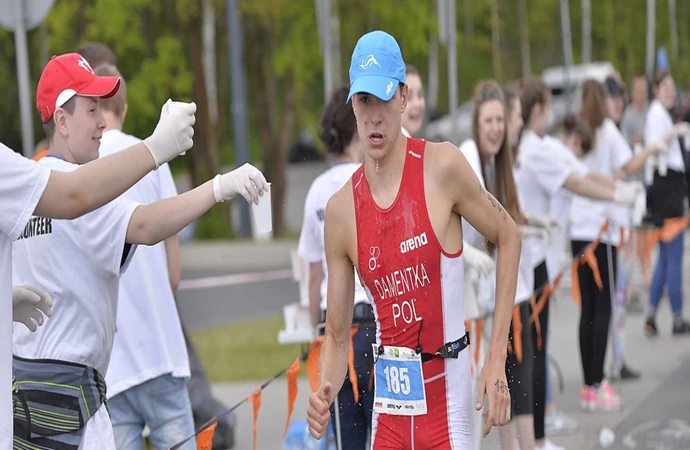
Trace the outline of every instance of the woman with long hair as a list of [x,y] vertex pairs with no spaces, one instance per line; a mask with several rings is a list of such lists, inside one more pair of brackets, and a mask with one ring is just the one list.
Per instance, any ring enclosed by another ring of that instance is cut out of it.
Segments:
[[[615,268],[617,263],[617,249],[620,243],[616,209],[608,202],[596,201],[575,195],[571,205],[571,220],[570,233],[572,254],[579,254],[593,242],[601,240],[594,253],[597,261],[602,284],[600,289],[597,283],[594,272],[587,264],[578,268],[581,309],[579,329],[579,340],[584,379],[584,385],[581,392],[581,406],[588,410],[618,410],[622,408],[622,400],[604,377],[604,366],[612,309],[612,280],[609,274],[615,272],[606,268]],[[595,138],[594,148],[580,159],[591,172],[617,179],[626,179],[639,170],[654,149],[650,146],[634,157],[627,142],[612,120],[607,117],[606,95],[603,83],[590,79],[583,84],[580,116],[593,130]],[[602,236],[599,232],[607,221],[609,226]]]
[[[483,81],[476,86],[473,98],[472,139],[465,140],[460,148],[477,175],[482,186],[494,195],[510,215],[523,228],[523,245],[519,264],[514,316],[509,332],[509,338],[513,351],[509,352],[506,364],[507,378],[511,393],[511,424],[498,429],[502,450],[513,450],[515,434],[522,450],[534,449],[532,380],[533,346],[529,323],[530,311],[529,302],[534,286],[532,265],[525,241],[532,238],[536,230],[527,227],[520,206],[520,201],[513,177],[514,164],[507,133],[511,126],[502,88],[494,81]],[[495,256],[493,246],[468,224],[463,224],[463,234],[469,243]],[[491,293],[485,293],[484,304],[490,303]]]
[[[688,134],[688,123],[674,124],[669,112],[676,104],[677,98],[674,80],[669,72],[663,71],[657,74],[654,89],[655,98],[649,107],[645,123],[644,137],[646,142],[661,140],[669,146],[666,171],[662,167],[655,172],[653,182],[648,192],[653,225],[661,228],[667,219],[677,219],[687,214],[686,204],[688,193],[685,163],[678,138]],[[658,332],[656,322],[656,312],[665,287],[667,287],[674,319],[672,330],[673,335],[690,334],[690,325],[682,316],[683,299],[682,292],[682,266],[684,246],[684,234],[681,230],[671,241],[659,241],[659,253],[650,288],[649,312],[644,331],[650,336],[656,336]]]

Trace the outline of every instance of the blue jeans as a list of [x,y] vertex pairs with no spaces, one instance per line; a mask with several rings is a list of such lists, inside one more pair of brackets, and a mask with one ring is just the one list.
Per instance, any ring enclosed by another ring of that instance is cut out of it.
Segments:
[[[359,395],[359,402],[355,404],[353,387],[347,376],[338,395],[338,400],[341,438],[343,449],[354,450],[365,450],[371,429],[374,394],[373,386],[369,390],[369,385],[373,368],[373,353],[372,344],[376,342],[376,329],[362,327],[353,335],[354,365],[357,376]],[[331,407],[332,424],[337,434],[337,429],[335,425],[334,403]]]
[[684,245],[684,234],[682,231],[675,239],[667,243],[659,242],[659,254],[657,263],[654,272],[650,288],[650,315],[656,314],[665,286],[668,286],[668,293],[673,313],[676,317],[680,316],[682,312],[683,301],[682,294],[682,268]]
[[[107,402],[114,431],[117,449],[141,449],[143,444],[142,439],[142,432],[146,424],[149,428],[152,444],[157,449],[167,449],[195,433],[195,429],[191,406],[188,393],[186,379],[174,377],[170,373],[147,381],[115,396]],[[192,439],[180,448],[183,450],[196,450],[196,440]]]
[[553,402],[552,386],[550,368],[549,354],[547,352],[546,357],[546,373],[545,375],[546,379],[545,383],[546,387],[546,405],[548,406],[552,404]]

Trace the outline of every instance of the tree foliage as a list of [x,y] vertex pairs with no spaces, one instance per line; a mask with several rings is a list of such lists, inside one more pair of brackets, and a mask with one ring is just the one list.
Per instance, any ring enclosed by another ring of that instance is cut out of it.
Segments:
[[[154,128],[165,99],[194,100],[201,109],[207,106],[201,54],[201,1],[193,0],[62,0],[56,3],[41,28],[29,33],[31,80],[32,93],[45,62],[40,56],[74,51],[85,41],[101,41],[112,47],[117,54],[119,67],[129,86],[129,112],[124,131],[145,138]],[[252,162],[262,165],[273,185],[275,229],[282,232],[282,197],[286,189],[284,173],[289,151],[299,133],[308,128],[316,133],[323,104],[323,58],[319,44],[314,0],[242,0],[240,13],[244,31],[244,53]],[[469,98],[478,79],[493,77],[492,26],[498,26],[499,43],[500,83],[515,80],[521,76],[520,37],[517,2],[510,0],[457,0],[458,90],[460,103]],[[426,79],[429,72],[429,41],[439,30],[434,1],[406,0],[331,0],[340,21],[339,78],[347,83],[351,52],[362,33],[381,28],[397,37],[407,62],[414,64]],[[204,115],[198,115],[195,142],[200,148],[173,162],[174,170],[189,170],[195,185],[206,180],[225,165],[234,165],[232,123],[225,0],[214,0],[216,37],[216,72],[219,112],[217,129]],[[603,0],[592,2],[592,61],[609,60],[617,67],[626,81],[645,70],[646,0]],[[532,71],[539,74],[545,67],[563,64],[559,0],[526,0]],[[0,90],[0,137],[15,150],[21,147],[13,34],[0,29]],[[685,0],[676,3],[680,58],[669,62],[681,88],[690,80],[690,43],[686,24],[690,23],[690,7]],[[672,52],[667,1],[657,1],[656,42]],[[569,1],[575,64],[581,61],[581,1]],[[439,110],[447,109],[447,68],[446,47],[439,45]],[[33,127],[37,141],[44,136],[36,113]],[[492,2],[496,5],[499,19],[496,25],[491,20]],[[465,36],[466,18],[471,22],[472,36]]]

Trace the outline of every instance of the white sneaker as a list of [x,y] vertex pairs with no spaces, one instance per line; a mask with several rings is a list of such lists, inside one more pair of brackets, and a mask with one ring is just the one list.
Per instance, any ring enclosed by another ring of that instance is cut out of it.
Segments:
[[578,427],[577,421],[566,414],[559,410],[555,410],[546,414],[545,426],[546,434],[549,435],[566,434],[575,431]]
[[547,438],[545,441],[545,445],[542,447],[538,449],[540,450],[565,450],[565,448],[557,445]]

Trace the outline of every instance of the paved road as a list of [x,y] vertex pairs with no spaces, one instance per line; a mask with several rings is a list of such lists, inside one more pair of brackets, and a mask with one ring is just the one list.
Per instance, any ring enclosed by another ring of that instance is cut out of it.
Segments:
[[300,301],[298,285],[291,277],[289,270],[281,269],[257,274],[246,275],[211,272],[182,273],[184,282],[202,279],[207,284],[230,284],[228,285],[179,290],[176,296],[181,319],[190,332],[202,330],[252,318],[270,315],[282,315],[283,305]]
[[690,383],[690,358],[684,364],[670,375],[647,397],[643,403],[614,429],[618,441],[609,449],[614,450],[690,450],[690,392],[688,388]]

